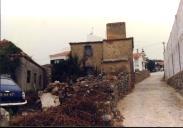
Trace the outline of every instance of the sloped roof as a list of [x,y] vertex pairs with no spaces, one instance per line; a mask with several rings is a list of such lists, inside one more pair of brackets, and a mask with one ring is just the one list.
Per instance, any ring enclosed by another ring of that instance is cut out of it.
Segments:
[[138,60],[141,56],[142,57],[141,53],[133,53],[133,56],[134,60]]
[[0,47],[4,47],[10,45],[12,43],[10,41],[3,39],[4,40],[0,41]]
[[[19,53],[9,55],[9,56],[16,57],[23,57],[27,60],[31,62],[39,67],[44,70],[44,68],[42,67],[31,58],[31,57],[21,50]],[[12,44],[14,45],[12,42],[5,39],[4,38],[1,42],[0,40],[0,48],[5,47]],[[20,47],[15,46],[18,48]]]
[[65,56],[69,56],[70,52],[71,51],[65,51],[63,52],[51,55],[49,56],[52,57],[58,57]]

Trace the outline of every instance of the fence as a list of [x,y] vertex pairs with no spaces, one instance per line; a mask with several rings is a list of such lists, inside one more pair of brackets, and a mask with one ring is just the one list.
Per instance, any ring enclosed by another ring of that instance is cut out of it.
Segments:
[[176,74],[181,71],[183,71],[183,38],[183,0],[180,0],[180,4],[178,9],[172,29],[166,48],[164,56],[165,58],[165,78],[168,79]]

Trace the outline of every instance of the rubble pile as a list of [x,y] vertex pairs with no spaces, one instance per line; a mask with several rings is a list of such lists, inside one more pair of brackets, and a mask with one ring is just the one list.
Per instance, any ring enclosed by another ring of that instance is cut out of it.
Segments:
[[25,114],[26,116],[28,112],[34,112],[34,111],[38,112],[39,111],[40,112],[42,108],[41,102],[39,97],[38,94],[39,93],[34,92],[30,91],[32,92],[26,92],[26,96],[27,104],[22,106],[18,109],[17,114],[19,115],[23,113],[23,116]]
[[[129,77],[128,73],[120,73],[116,75],[98,75],[97,77],[93,76],[83,77],[77,79],[77,82],[72,85],[68,85],[67,83],[62,83],[58,82],[52,83],[40,94],[40,100],[43,94],[50,94],[59,98],[60,104],[55,107],[49,107],[45,109],[45,106],[43,107],[45,101],[41,100],[42,106],[44,111],[37,113],[32,113],[25,116],[19,116],[11,120],[11,124],[14,126],[72,126],[115,126],[117,125],[122,126],[123,118],[119,111],[116,107],[119,100],[121,98],[130,91],[129,83],[128,78]],[[52,105],[55,106],[55,104]]]
[[0,126],[8,126],[8,122],[10,119],[10,113],[5,109],[1,107],[0,108]]

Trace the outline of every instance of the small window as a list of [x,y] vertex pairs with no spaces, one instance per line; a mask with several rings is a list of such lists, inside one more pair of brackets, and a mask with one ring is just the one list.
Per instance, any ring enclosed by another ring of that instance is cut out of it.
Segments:
[[37,80],[37,75],[38,74],[34,73],[34,84],[36,84]]
[[29,69],[27,72],[27,83],[30,83],[31,79],[31,71]]
[[90,45],[86,45],[85,47],[84,54],[86,56],[91,57],[93,54],[92,47]]

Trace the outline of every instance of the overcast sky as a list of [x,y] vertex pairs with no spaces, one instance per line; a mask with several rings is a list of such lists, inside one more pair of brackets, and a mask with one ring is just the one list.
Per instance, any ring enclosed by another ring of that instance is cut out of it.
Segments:
[[138,48],[142,49],[143,47],[148,57],[152,59],[163,59],[163,48],[162,41],[167,42],[174,21],[175,15],[178,9],[179,1],[181,0],[1,0],[1,24],[2,40],[4,38],[13,42],[33,58],[37,62],[40,64],[44,64],[49,63],[49,55],[66,50],[69,50],[69,42],[73,42],[86,41],[86,37],[91,31],[92,26],[94,34],[103,38],[106,38],[106,23],[115,22],[126,22],[127,37],[134,37],[135,46],[134,51]]

